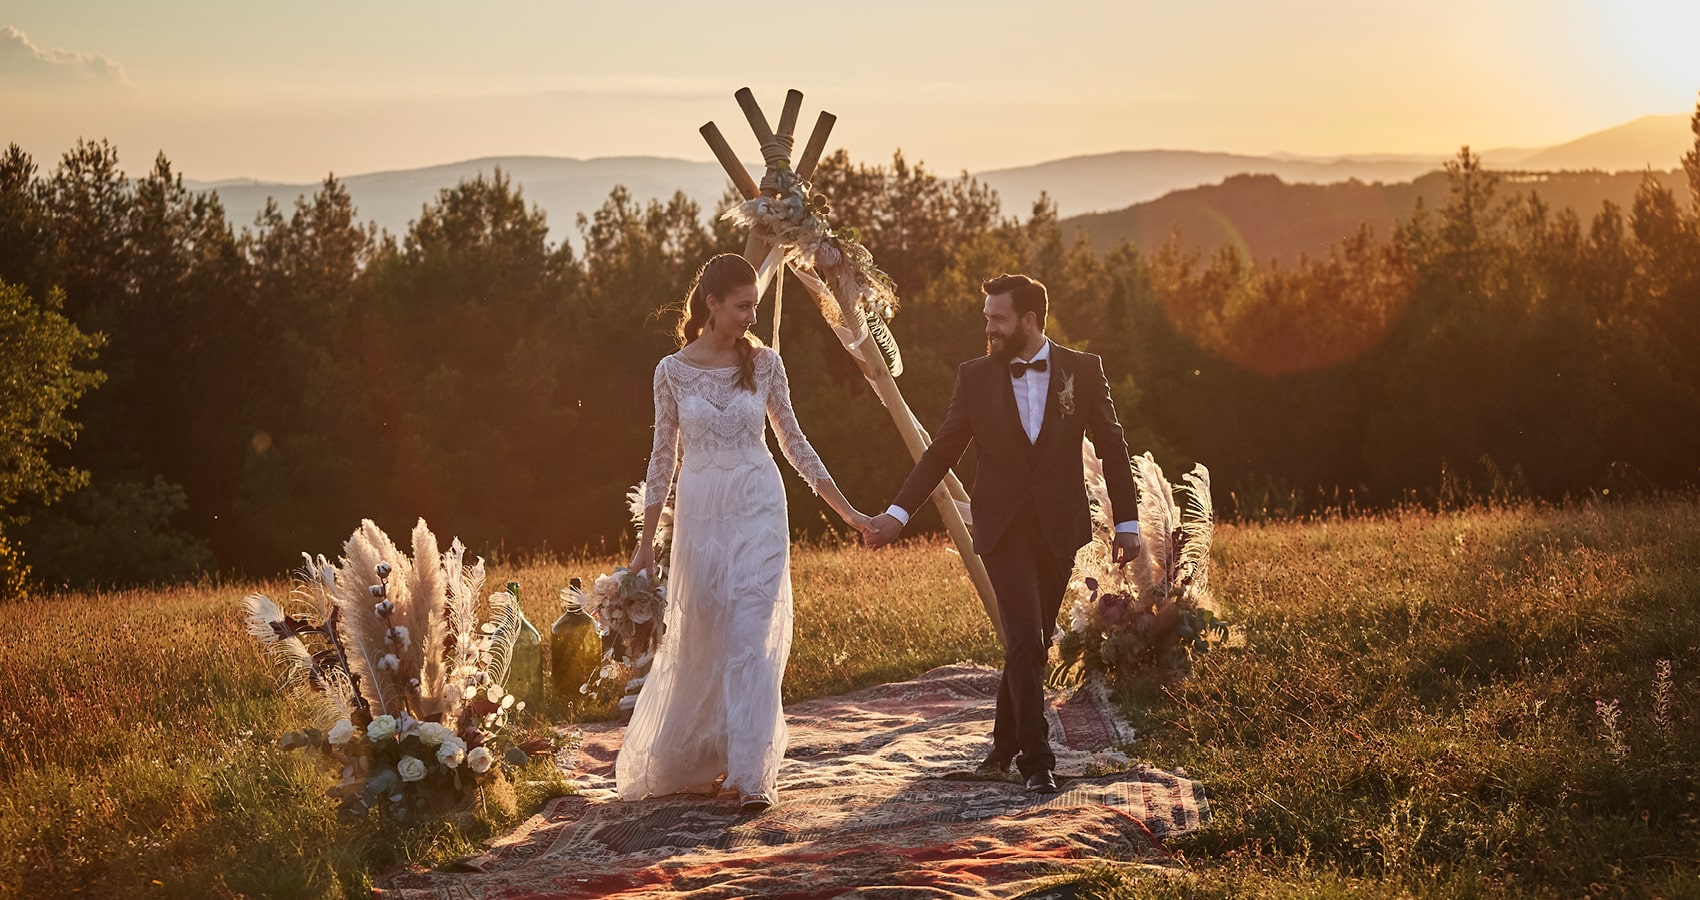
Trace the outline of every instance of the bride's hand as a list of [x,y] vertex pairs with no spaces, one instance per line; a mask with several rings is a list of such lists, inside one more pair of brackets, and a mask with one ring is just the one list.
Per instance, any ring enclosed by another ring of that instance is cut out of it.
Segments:
[[850,513],[846,518],[846,522],[860,534],[865,536],[871,532],[871,517],[852,509]]
[[653,546],[644,544],[637,548],[628,566],[628,571],[635,572],[645,569],[652,578],[655,573],[655,563]]

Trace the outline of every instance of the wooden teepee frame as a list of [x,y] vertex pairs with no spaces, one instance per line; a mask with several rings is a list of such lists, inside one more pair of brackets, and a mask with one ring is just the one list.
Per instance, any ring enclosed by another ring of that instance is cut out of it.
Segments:
[[[918,460],[932,441],[902,397],[892,370],[901,371],[900,364],[889,368],[881,350],[865,351],[871,334],[860,307],[860,290],[848,259],[833,267],[805,259],[760,225],[752,227],[743,255],[758,269],[758,293],[765,293],[768,283],[775,282],[774,334],[776,347],[781,314],[778,272],[788,267],[817,303],[844,313],[834,330],[883,405],[887,408],[912,457]],[[788,92],[776,130],[770,124],[747,86],[734,94],[762,150],[768,172],[760,185],[751,177],[712,120],[701,127],[700,132],[746,201],[763,195],[778,197],[776,183],[781,172],[788,171],[806,185],[821,157],[836,117],[822,110],[794,169],[789,158],[803,95],[795,89]],[[1001,642],[1005,636],[994,593],[982,562],[972,549],[968,495],[954,473],[949,473],[932,497]]]

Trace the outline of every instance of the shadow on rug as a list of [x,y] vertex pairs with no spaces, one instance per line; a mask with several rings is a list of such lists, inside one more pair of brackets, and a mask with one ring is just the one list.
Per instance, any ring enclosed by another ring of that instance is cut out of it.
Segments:
[[550,801],[538,814],[469,863],[474,872],[408,871],[383,879],[374,895],[401,900],[430,898],[675,897],[697,898],[766,897],[1015,897],[1036,887],[1036,880],[1090,862],[1114,861],[1168,868],[1161,840],[1199,828],[1210,817],[1202,786],[1182,776],[1131,763],[1115,746],[1133,738],[1100,686],[1049,698],[1061,793],[1033,796],[1014,778],[977,777],[971,769],[987,751],[999,676],[997,669],[959,665],[935,669],[914,680],[793,705],[786,710],[790,737],[776,805],[757,817],[740,816],[735,797],[674,796],[635,802],[615,800],[612,767],[624,727],[610,723],[562,730],[573,742],[559,757],[580,793]]

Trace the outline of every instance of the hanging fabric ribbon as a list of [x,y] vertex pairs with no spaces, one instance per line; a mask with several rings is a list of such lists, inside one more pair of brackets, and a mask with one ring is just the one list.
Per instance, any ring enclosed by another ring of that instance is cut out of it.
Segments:
[[780,350],[780,332],[783,304],[783,291],[785,268],[783,264],[775,273],[774,302],[773,321],[771,339],[771,347],[777,354]]

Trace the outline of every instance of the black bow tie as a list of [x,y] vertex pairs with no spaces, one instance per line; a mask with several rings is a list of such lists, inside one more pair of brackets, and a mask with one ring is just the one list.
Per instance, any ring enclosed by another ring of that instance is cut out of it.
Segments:
[[1016,359],[1009,364],[1012,377],[1021,379],[1029,369],[1040,372],[1047,371],[1048,361],[1044,359],[1040,359],[1030,362],[1024,362]]

